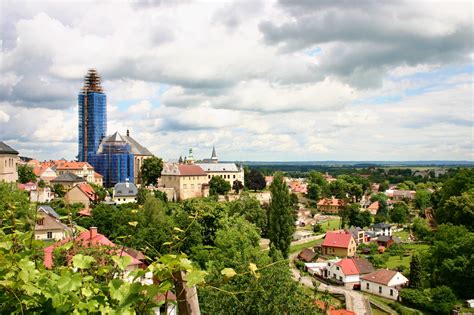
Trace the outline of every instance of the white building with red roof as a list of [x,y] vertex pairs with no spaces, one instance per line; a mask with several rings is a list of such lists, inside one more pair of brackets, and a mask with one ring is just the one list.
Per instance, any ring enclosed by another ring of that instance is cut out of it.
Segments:
[[325,276],[327,278],[342,284],[347,288],[351,289],[355,288],[360,287],[360,277],[364,275],[368,274],[374,271],[372,264],[366,260],[362,258],[344,258],[334,263],[329,262]]
[[398,299],[399,291],[408,284],[408,279],[400,273],[401,272],[385,269],[380,269],[376,271],[366,275],[361,278],[361,290],[373,294],[382,296],[389,299],[396,300]]

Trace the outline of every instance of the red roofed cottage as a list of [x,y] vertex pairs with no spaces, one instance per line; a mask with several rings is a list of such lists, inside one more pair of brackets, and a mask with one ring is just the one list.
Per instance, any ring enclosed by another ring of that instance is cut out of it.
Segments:
[[354,256],[356,252],[356,243],[353,237],[350,233],[340,232],[327,232],[324,241],[321,246],[323,255],[327,255],[343,257],[347,256],[350,257]]

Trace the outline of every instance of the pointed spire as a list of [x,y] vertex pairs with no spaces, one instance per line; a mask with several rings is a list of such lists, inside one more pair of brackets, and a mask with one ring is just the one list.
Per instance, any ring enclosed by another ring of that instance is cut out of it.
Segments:
[[217,155],[215,150],[215,146],[213,146],[212,154],[211,157],[211,161],[215,163],[219,162],[218,161]]

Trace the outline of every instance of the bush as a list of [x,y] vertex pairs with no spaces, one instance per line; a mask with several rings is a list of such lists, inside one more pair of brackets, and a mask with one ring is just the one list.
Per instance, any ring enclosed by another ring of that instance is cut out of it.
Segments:
[[425,307],[430,304],[430,297],[429,290],[424,290],[426,291],[415,289],[407,289],[409,288],[401,290],[400,294],[400,298],[403,304],[417,308],[423,309],[427,308]]

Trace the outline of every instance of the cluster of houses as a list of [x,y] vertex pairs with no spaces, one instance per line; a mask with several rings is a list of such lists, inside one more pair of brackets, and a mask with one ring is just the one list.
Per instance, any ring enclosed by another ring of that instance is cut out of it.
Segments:
[[319,278],[350,289],[360,290],[385,297],[397,301],[400,289],[408,284],[408,279],[399,272],[393,270],[383,269],[375,270],[371,263],[367,260],[357,256],[357,248],[359,244],[366,244],[373,242],[377,244],[380,252],[396,243],[400,243],[400,239],[392,235],[392,228],[389,224],[380,223],[372,226],[369,231],[365,231],[359,228],[353,227],[349,229],[327,232],[322,243],[315,246],[313,250],[308,248],[299,253],[298,259],[305,263],[305,267],[309,273]]

